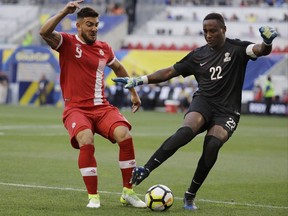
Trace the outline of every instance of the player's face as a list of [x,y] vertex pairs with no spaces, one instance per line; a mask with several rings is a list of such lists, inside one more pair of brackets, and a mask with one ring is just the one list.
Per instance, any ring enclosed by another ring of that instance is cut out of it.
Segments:
[[97,38],[97,35],[99,23],[99,18],[95,17],[85,17],[85,18],[78,20],[76,25],[78,30],[78,35],[80,38],[82,40],[88,44],[91,44],[95,42]]
[[208,20],[204,20],[203,25],[203,30],[205,39],[208,45],[209,46],[215,49],[222,47],[225,41],[225,37],[226,27],[222,25],[215,19],[212,19]]

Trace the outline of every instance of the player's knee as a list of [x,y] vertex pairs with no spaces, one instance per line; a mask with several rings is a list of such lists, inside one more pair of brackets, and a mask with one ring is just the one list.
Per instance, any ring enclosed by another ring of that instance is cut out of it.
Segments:
[[119,143],[125,140],[133,138],[132,137],[132,136],[128,128],[129,127],[123,126],[119,126],[114,129],[113,136],[117,143]]
[[79,144],[80,147],[86,144],[94,144],[94,137],[92,131],[90,129],[86,129],[81,131],[76,135],[76,139]]

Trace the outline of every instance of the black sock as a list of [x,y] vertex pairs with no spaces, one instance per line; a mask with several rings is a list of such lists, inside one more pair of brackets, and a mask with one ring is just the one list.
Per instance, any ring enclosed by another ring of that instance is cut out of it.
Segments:
[[175,134],[168,138],[152,156],[148,161],[144,167],[148,169],[149,169],[150,172],[159,166],[166,160],[171,156],[181,147],[185,145],[191,141],[195,136],[193,130],[189,127],[182,127],[177,130]]
[[199,189],[206,178],[210,170],[211,170],[217,159],[218,153],[223,144],[224,143],[214,136],[209,135],[205,137],[202,155],[198,163],[198,165],[193,178],[190,186],[188,190],[191,194],[196,194]]

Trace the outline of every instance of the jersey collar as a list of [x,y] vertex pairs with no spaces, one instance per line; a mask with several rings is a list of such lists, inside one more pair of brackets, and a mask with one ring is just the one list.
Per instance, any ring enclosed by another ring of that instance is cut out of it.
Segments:
[[79,38],[78,34],[75,35],[75,36],[77,40],[83,44],[87,44]]

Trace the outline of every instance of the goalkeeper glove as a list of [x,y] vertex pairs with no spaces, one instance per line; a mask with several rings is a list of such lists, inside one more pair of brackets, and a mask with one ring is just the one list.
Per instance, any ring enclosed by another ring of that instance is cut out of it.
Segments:
[[259,28],[259,32],[261,33],[261,37],[262,37],[265,44],[269,46],[272,45],[272,42],[278,35],[277,31],[271,27],[267,26],[263,26]]
[[148,82],[147,77],[145,82],[145,77],[118,77],[116,78],[112,78],[112,82],[113,81],[117,83],[121,83],[125,84],[124,88],[132,88],[136,86],[141,85]]

